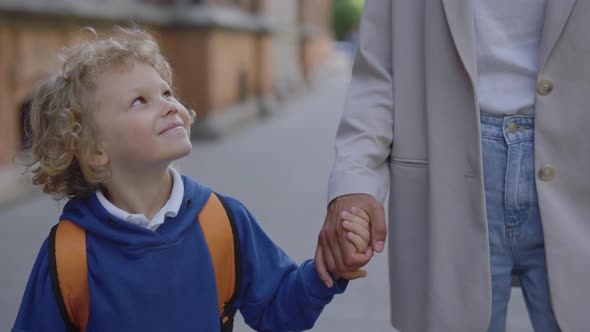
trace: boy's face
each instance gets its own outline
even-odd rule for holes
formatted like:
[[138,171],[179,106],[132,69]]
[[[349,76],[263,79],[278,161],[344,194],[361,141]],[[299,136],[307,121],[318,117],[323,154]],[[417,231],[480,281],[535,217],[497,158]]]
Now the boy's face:
[[192,146],[190,140],[190,119],[188,110],[172,96],[168,85],[151,65],[139,62],[121,63],[98,75],[94,81],[95,87],[90,94],[93,107],[93,116],[99,150],[93,160],[96,165],[130,169],[158,166],[166,166],[171,162],[190,153]]

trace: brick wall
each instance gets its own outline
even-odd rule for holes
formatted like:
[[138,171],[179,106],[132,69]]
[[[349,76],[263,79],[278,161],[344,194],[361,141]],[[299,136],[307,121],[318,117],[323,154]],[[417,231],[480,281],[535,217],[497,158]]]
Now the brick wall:
[[12,44],[12,37],[9,30],[5,28],[0,28],[0,77],[7,78],[0,80],[0,165],[9,163],[11,154],[13,154],[17,144],[18,134],[17,130],[18,126],[17,118],[17,114],[14,110],[12,88],[14,73],[11,66],[13,57]]
[[17,26],[0,26],[0,78],[0,127],[0,165],[9,163],[14,155],[18,151],[22,137],[21,115],[20,110],[38,80],[45,77],[51,72],[57,69],[57,52],[62,44],[67,43],[68,34],[58,29],[47,29],[40,25],[33,24]]
[[272,93],[271,46],[271,39],[267,35],[236,31],[224,30],[207,31],[203,30],[167,29],[161,32],[161,45],[175,72],[175,84],[181,97],[202,116],[214,111],[218,111],[230,105],[266,94]]
[[209,65],[209,57],[208,59],[209,47],[207,41],[207,32],[204,30],[182,29],[169,28],[161,31],[159,41],[163,52],[170,63],[174,71],[174,82],[178,94],[187,105],[199,113],[206,112],[210,107],[210,93],[211,87],[208,81],[207,69]]
[[320,28],[323,33],[330,34],[331,26],[331,10],[332,0],[300,0],[300,19],[303,24],[312,24]]

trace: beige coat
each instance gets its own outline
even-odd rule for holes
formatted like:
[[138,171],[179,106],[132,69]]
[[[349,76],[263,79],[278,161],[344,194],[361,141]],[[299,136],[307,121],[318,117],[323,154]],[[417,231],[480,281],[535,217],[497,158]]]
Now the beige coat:
[[[337,156],[330,180],[329,199],[348,193],[367,193],[382,201],[390,193],[389,248],[392,321],[400,331],[473,332],[486,331],[490,320],[491,302],[491,283],[480,140],[479,109],[474,83],[477,79],[473,16],[471,0],[367,0],[361,27],[360,49],[355,58],[352,80],[336,142]],[[541,50],[535,128],[537,187],[545,239],[552,303],[562,331],[590,332],[590,0],[546,0],[547,4]],[[554,177],[549,180],[541,180],[543,171],[554,168]]]

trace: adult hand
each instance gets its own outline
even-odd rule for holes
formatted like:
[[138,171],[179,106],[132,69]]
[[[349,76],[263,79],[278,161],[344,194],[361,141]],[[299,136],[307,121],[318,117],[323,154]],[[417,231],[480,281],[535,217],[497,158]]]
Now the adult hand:
[[[338,197],[330,203],[323,227],[318,238],[318,245],[315,255],[315,264],[320,278],[328,287],[332,287],[333,283],[331,278],[328,272],[332,272],[337,275],[341,275],[359,270],[362,266],[366,265],[372,256],[373,251],[382,252],[387,234],[384,209],[382,204],[376,200],[371,195],[365,194],[351,194]],[[364,210],[369,214],[371,223],[371,247],[364,253],[360,254],[356,253],[356,249],[352,243],[347,239],[346,234],[342,227],[342,218],[341,213],[345,211],[351,211],[353,207],[359,208]],[[361,269],[358,273],[365,273]]]

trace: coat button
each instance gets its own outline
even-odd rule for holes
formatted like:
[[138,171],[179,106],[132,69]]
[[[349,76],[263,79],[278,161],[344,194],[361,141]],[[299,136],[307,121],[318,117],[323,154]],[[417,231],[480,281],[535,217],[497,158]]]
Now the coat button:
[[553,89],[554,85],[552,81],[548,80],[539,80],[537,83],[537,92],[541,95],[546,95],[550,94]]
[[539,178],[544,181],[548,181],[552,179],[553,178],[555,174],[555,170],[553,166],[549,165],[545,165],[539,169]]

